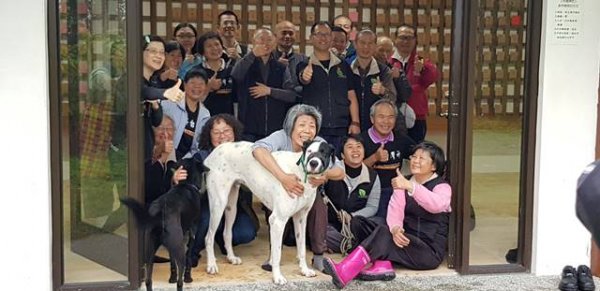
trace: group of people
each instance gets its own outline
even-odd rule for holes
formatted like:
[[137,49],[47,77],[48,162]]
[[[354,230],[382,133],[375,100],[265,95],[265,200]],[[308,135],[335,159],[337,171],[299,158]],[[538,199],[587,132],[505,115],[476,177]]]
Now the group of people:
[[[314,51],[307,57],[294,49],[297,33],[295,25],[288,21],[279,22],[274,29],[259,28],[253,33],[251,48],[236,39],[241,24],[233,11],[224,11],[218,17],[217,31],[199,35],[192,24],[180,23],[173,32],[174,40],[166,42],[156,35],[143,36],[143,65],[142,100],[144,104],[146,203],[150,203],[173,185],[186,178],[186,170],[175,166],[175,161],[189,156],[204,160],[220,143],[244,140],[254,142],[253,155],[282,185],[292,197],[303,194],[303,185],[298,177],[284,172],[270,154],[274,151],[301,151],[303,142],[321,138],[335,147],[339,161],[320,176],[310,176],[308,182],[321,190],[308,216],[307,234],[315,268],[329,273],[338,287],[343,287],[355,276],[365,279],[391,279],[395,274],[390,261],[412,269],[435,269],[445,257],[451,192],[450,187],[444,180],[445,159],[443,151],[436,145],[426,141],[428,107],[427,88],[440,77],[434,64],[416,54],[416,28],[409,25],[399,26],[393,38],[379,37],[370,29],[358,31],[353,41],[349,40],[356,30],[348,16],[338,16],[331,22],[318,21],[310,28],[310,38]],[[241,190],[233,232],[233,245],[248,243],[254,239],[259,228],[258,218],[252,207],[252,193]],[[208,203],[204,204],[186,272],[197,265],[207,231],[209,214]],[[349,255],[339,265],[323,257],[326,252],[341,252]],[[414,110],[416,121],[406,124],[406,108]],[[409,161],[409,169],[401,169],[404,160]],[[400,170],[411,173],[406,178]]]

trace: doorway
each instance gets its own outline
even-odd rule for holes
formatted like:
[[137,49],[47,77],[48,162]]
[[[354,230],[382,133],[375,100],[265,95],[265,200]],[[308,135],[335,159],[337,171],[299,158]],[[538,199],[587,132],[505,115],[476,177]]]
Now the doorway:
[[[339,14],[349,15],[359,27],[373,27],[379,35],[391,35],[402,22],[416,24],[420,54],[436,63],[443,77],[429,89],[431,129],[427,138],[447,147],[448,177],[454,189],[453,216],[447,265],[463,273],[529,270],[530,259],[532,199],[536,90],[541,4],[525,0],[490,1],[436,0],[368,2],[354,1],[309,1],[294,1],[284,7],[277,1],[229,1],[223,2],[150,0],[146,1],[85,1],[67,0],[55,2],[58,63],[53,68],[62,72],[54,90],[59,105],[51,114],[59,117],[52,135],[61,142],[52,154],[62,157],[57,161],[62,177],[53,184],[53,201],[57,200],[62,236],[57,239],[64,247],[61,256],[61,274],[81,270],[77,267],[69,269],[69,251],[91,262],[92,270],[108,270],[109,277],[93,277],[94,282],[130,281],[133,287],[139,282],[139,242],[136,230],[119,223],[115,229],[104,227],[113,213],[119,214],[117,198],[126,193],[135,197],[141,196],[140,175],[141,159],[134,146],[141,140],[137,99],[130,97],[120,113],[128,128],[121,146],[96,138],[91,153],[103,154],[85,162],[87,135],[94,116],[101,125],[115,123],[118,92],[113,90],[97,102],[88,82],[99,65],[107,64],[112,88],[120,81],[113,75],[112,66],[123,66],[131,77],[120,90],[131,96],[139,96],[137,81],[140,71],[138,36],[144,33],[157,34],[171,40],[172,28],[180,22],[196,23],[200,33],[216,28],[216,15],[228,8],[241,15],[242,26],[241,41],[247,41],[255,28],[288,19],[300,26],[297,50],[310,52],[307,29],[315,20],[330,19]],[[517,248],[515,263],[508,263],[505,257],[508,250]],[[503,241],[490,241],[491,234],[502,233]],[[110,158],[117,151],[121,158]],[[108,248],[98,253],[98,246]],[[474,229],[471,217],[474,212]]]

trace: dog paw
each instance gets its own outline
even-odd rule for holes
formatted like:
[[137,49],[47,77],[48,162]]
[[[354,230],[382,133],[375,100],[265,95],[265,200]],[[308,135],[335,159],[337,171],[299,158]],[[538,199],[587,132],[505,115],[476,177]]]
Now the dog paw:
[[287,283],[287,282],[286,278],[282,275],[280,274],[278,275],[274,274],[273,277],[273,281],[275,284],[282,285]]
[[314,270],[307,267],[308,268],[302,268],[301,271],[302,275],[304,275],[306,277],[314,277],[316,276],[316,272]]
[[232,264],[234,265],[238,265],[242,264],[242,261],[240,257],[234,256],[230,256],[232,257],[227,257],[228,261]]
[[218,272],[218,267],[215,262],[214,264],[213,262],[213,264],[208,263],[207,266],[206,270],[208,274],[217,274]]

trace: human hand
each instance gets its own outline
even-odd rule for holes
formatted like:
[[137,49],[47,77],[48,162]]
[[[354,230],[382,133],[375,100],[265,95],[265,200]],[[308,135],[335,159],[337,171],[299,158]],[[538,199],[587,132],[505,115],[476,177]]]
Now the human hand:
[[185,97],[185,93],[184,92],[180,90],[181,83],[181,79],[178,79],[177,83],[172,87],[165,90],[163,94],[164,97],[173,102],[177,102],[184,98]]
[[304,187],[300,182],[300,178],[293,174],[284,174],[279,180],[286,191],[290,197],[291,198],[295,198],[299,196],[302,196],[304,192]]
[[216,91],[220,89],[222,84],[222,83],[221,79],[216,78],[218,73],[219,72],[215,71],[212,77],[208,80],[207,84],[211,92],[212,91]]
[[398,189],[407,190],[410,192],[414,191],[413,190],[412,183],[403,176],[398,167],[396,170],[397,176],[393,178],[392,177],[391,184],[394,189]]
[[160,105],[159,106],[159,101],[157,100],[148,100],[145,102],[148,102],[153,110],[158,110],[158,109]]
[[288,59],[283,57],[282,55],[278,60],[278,62],[286,66],[289,66],[289,61]]
[[308,178],[309,183],[315,188],[322,185],[326,182],[327,182],[327,178],[326,173],[324,173],[320,175],[310,175]]
[[378,95],[383,95],[385,92],[385,88],[382,84],[379,78],[380,77],[377,77],[376,82],[372,85],[371,90],[373,94]]
[[267,96],[271,94],[271,88],[261,83],[257,82],[255,83],[258,85],[249,88],[250,95],[255,99],[256,99]]
[[398,247],[403,248],[409,245],[410,241],[406,235],[404,234],[404,230],[397,226],[393,228],[390,231],[392,235],[394,243],[398,246]]
[[313,75],[313,68],[311,63],[309,62],[308,66],[304,69],[304,70],[301,77],[302,77],[302,81],[303,81],[308,84],[311,80]]
[[167,79],[176,80],[177,80],[178,76],[178,74],[177,70],[170,68],[164,71],[160,74],[160,78],[162,81],[166,81]]
[[166,140],[164,143],[163,154],[167,154],[167,155],[171,153],[174,149],[174,145],[172,140]]
[[174,172],[172,180],[173,184],[177,185],[179,182],[187,179],[187,171],[182,167],[184,166],[181,166]]
[[235,60],[239,59],[240,57],[239,53],[238,52],[236,47],[231,47],[233,48],[227,48],[226,51],[227,55],[231,58]]
[[355,123],[351,123],[351,124],[348,129],[348,134],[360,134],[360,127],[359,125]]
[[377,149],[376,153],[377,161],[382,162],[387,162],[389,159],[389,153],[388,151],[384,149],[384,144],[382,143],[380,143],[380,147]]
[[422,71],[424,67],[424,59],[421,57],[417,57],[414,63],[414,71],[415,75],[419,75]]
[[392,78],[396,79],[400,77],[402,70],[400,67],[396,66],[393,66],[391,70]]
[[328,50],[330,50],[330,52],[337,56],[339,55],[339,53],[337,49],[333,47],[332,47]]
[[185,59],[185,61],[193,62],[195,57],[194,56],[193,54],[186,54]]

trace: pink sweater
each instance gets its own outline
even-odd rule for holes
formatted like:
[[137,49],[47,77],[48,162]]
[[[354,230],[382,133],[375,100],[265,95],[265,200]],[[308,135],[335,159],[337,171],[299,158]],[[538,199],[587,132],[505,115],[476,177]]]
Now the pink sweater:
[[[452,194],[450,185],[446,183],[439,184],[433,188],[433,192],[429,190],[421,184],[414,183],[413,197],[417,203],[427,211],[431,213],[451,212],[451,196]],[[390,231],[394,226],[398,226],[403,230],[404,210],[405,212],[406,201],[405,190],[395,189],[388,205],[387,221]]]

